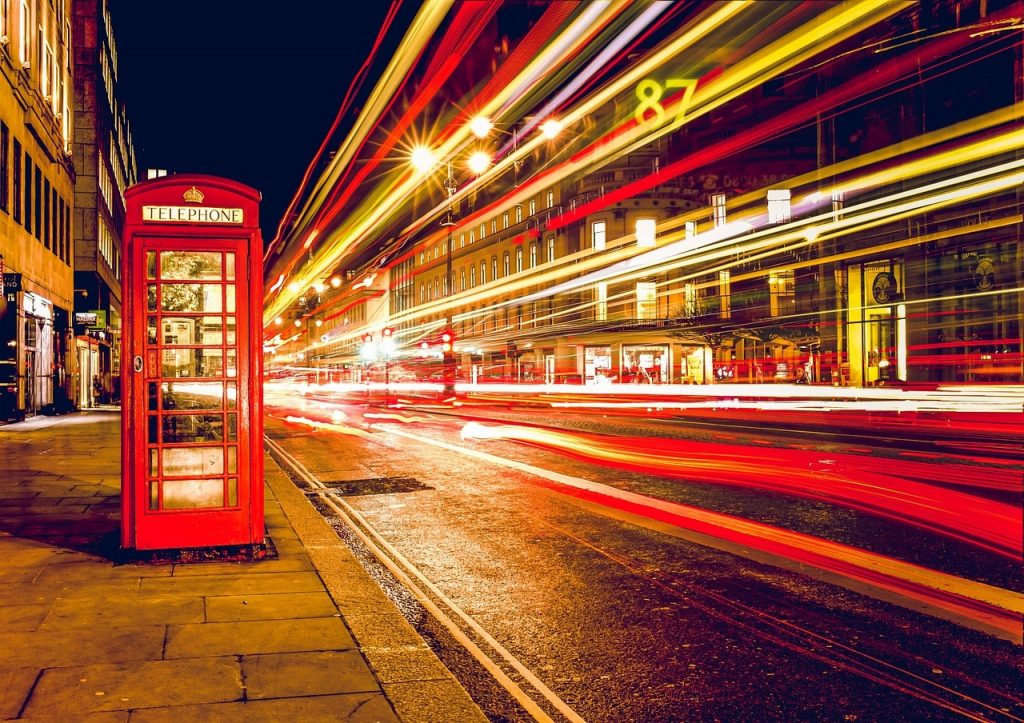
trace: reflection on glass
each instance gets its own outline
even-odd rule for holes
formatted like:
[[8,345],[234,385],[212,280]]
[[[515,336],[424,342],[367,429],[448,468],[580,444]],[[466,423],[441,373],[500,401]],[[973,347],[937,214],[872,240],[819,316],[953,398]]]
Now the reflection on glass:
[[220,252],[174,251],[163,251],[160,255],[161,278],[166,279],[217,280],[223,278],[221,269],[222,257]]
[[228,313],[232,313],[236,311],[235,300],[235,285],[231,284],[225,285],[226,301],[226,310]]
[[236,377],[237,373],[236,350],[230,348],[226,350],[226,377]]
[[146,251],[147,261],[147,279],[156,279],[156,267],[157,263],[156,254],[154,251]]
[[222,286],[217,284],[177,283],[164,283],[161,288],[161,309],[165,311],[188,312],[210,312],[219,313],[222,308]]
[[223,408],[224,402],[224,390],[222,382],[190,382],[186,383],[164,382],[162,386],[162,396],[163,410],[206,410]]
[[159,468],[158,455],[158,449],[154,448],[150,448],[149,453],[149,476],[153,477],[157,476]]
[[202,348],[198,349],[176,348],[163,348],[162,353],[162,377],[167,378],[204,377],[217,377],[222,375],[223,371],[222,348]]
[[227,345],[232,345],[236,343],[236,317],[232,316],[228,316],[226,319],[226,325],[225,332],[226,336],[225,340]]
[[229,474],[233,474],[237,473],[237,446],[227,446],[227,471]]
[[158,419],[156,415],[148,415],[148,443],[155,444],[159,443],[159,434]]
[[162,474],[166,476],[199,476],[219,474],[224,474],[224,448],[218,447],[163,448]]
[[151,311],[155,311],[157,307],[156,297],[157,299],[156,285],[150,284],[147,287],[147,310]]
[[228,414],[228,441],[237,441],[237,414]]
[[219,507],[223,505],[224,493],[223,479],[191,479],[187,480],[167,480],[163,482],[163,506],[164,510],[179,509],[190,509],[214,507]]
[[157,324],[156,317],[151,315],[152,316],[147,316],[147,344],[151,345],[155,345],[158,339],[157,334]]
[[226,269],[225,278],[228,280],[235,280],[235,255],[232,251],[225,254],[226,260]]
[[200,414],[192,415],[166,415],[162,416],[163,440],[167,444],[180,443],[211,442],[223,440],[223,420],[221,415]]
[[157,510],[159,506],[159,483],[156,481],[149,481],[149,502],[148,506],[150,510]]
[[237,506],[238,500],[237,479],[233,478],[229,478],[227,481],[227,506]]
[[[164,345],[221,345],[224,332],[222,316],[192,316],[186,317],[164,316],[161,323],[161,331]],[[233,317],[231,317],[232,325],[229,329],[230,339],[229,343],[233,343],[234,332],[233,325]]]
[[158,400],[157,399],[157,387],[156,383],[147,383],[147,393],[148,403],[147,407],[149,411],[157,411]]
[[237,405],[237,383],[233,381],[227,383],[227,409],[235,409]]

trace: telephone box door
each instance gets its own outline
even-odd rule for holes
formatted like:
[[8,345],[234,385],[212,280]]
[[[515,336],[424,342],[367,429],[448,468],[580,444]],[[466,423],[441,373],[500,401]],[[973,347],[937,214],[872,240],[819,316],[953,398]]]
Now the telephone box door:
[[258,246],[249,238],[203,229],[200,237],[183,228],[179,233],[152,233],[160,229],[140,228],[130,235],[127,258],[125,319],[124,490],[124,545],[138,550],[262,544],[262,456],[262,431],[259,393],[260,337],[251,306],[260,304],[251,281],[252,251]]

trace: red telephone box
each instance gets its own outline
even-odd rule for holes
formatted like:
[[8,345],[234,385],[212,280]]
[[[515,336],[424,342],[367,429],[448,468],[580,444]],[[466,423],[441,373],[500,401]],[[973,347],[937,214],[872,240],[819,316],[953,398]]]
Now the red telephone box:
[[125,191],[126,217],[123,269],[122,408],[122,547],[144,550],[224,546],[250,546],[261,551],[264,538],[262,391],[262,242],[258,225],[259,191],[238,183],[206,175],[173,175],[138,183]]

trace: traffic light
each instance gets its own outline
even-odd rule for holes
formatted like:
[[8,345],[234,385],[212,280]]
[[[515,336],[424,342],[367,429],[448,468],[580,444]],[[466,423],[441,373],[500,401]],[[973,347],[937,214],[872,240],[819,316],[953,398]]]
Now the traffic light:
[[362,340],[363,344],[366,345],[372,344],[373,338],[372,333],[367,333],[363,335]]
[[444,330],[441,335],[441,344],[442,352],[447,353],[453,351],[454,335],[448,330]]
[[394,329],[390,327],[387,327],[382,330],[382,335],[384,338],[388,338],[392,337]]

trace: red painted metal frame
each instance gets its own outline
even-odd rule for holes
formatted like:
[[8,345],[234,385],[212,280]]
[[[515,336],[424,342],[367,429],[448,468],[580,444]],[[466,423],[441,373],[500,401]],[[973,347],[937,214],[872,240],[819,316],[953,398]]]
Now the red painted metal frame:
[[[122,322],[122,547],[129,549],[167,549],[262,544],[264,540],[263,408],[262,389],[262,241],[258,224],[260,193],[253,188],[230,180],[207,175],[183,174],[140,182],[125,191],[126,215],[122,269]],[[216,250],[235,252],[236,310],[237,381],[238,507],[158,511],[148,510],[148,477],[146,372],[136,373],[132,365],[136,354],[146,359],[146,249],[187,251]],[[184,193],[195,186],[205,197],[196,207],[243,208],[243,224],[149,222],[142,219],[142,206],[192,206],[183,200]]]

